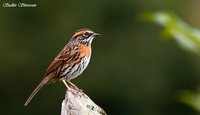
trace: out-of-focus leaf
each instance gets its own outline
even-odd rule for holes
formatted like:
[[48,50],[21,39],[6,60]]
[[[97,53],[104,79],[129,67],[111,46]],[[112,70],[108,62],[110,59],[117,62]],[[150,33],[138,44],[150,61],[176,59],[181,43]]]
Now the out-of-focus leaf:
[[[197,29],[190,26],[174,14],[175,13],[169,12],[156,12],[154,13],[144,13],[141,18],[147,21],[151,21],[156,23],[164,27],[164,29],[161,33],[161,36],[165,38],[170,38],[168,37],[172,36],[182,48],[189,51],[194,52],[197,54],[200,54],[200,30]],[[190,106],[199,112],[200,112],[200,88],[197,92],[197,93],[187,90],[182,91],[179,96],[180,101]]]
[[148,21],[152,21],[160,25],[165,27],[164,31],[162,32],[162,36],[169,37],[169,35],[173,36],[173,37],[181,47],[189,51],[191,51],[199,54],[200,52],[200,30],[196,29],[192,27],[187,24],[173,13],[169,12],[157,12],[153,13],[144,13],[142,16],[142,18]]
[[193,91],[186,90],[181,92],[180,94],[180,98],[181,102],[185,103],[185,104],[189,105],[195,109],[200,112],[200,88],[197,93],[191,92]]

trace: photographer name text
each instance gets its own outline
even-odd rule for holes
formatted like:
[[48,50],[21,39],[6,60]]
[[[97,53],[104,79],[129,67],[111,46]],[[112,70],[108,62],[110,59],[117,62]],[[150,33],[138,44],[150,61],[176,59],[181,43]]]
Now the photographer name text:
[[37,7],[37,4],[33,3],[3,3],[3,7],[13,8],[20,7],[18,8],[28,7],[32,8],[33,7]]

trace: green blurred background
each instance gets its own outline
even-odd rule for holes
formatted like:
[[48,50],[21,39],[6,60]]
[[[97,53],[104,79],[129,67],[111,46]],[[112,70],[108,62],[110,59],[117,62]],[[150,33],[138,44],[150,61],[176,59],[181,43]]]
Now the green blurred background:
[[[60,115],[61,103],[64,98],[66,88],[62,83],[58,82],[49,85],[45,87],[36,95],[28,106],[24,108],[24,103],[33,89],[41,80],[46,69],[50,63],[67,42],[76,30],[85,27],[89,28],[102,35],[94,40],[92,45],[93,49],[92,57],[89,65],[85,72],[80,76],[72,81],[88,95],[94,102],[100,106],[110,115],[199,115],[198,111],[188,105],[181,102],[180,96],[180,92],[187,90],[195,92],[199,86],[200,74],[200,56],[184,50],[172,39],[164,42],[159,35],[163,28],[153,23],[149,23],[139,20],[138,15],[147,11],[154,11],[169,10],[174,12],[193,27],[200,28],[200,17],[199,12],[200,0],[106,0],[93,0],[43,1],[28,1],[22,0],[14,1],[0,0],[0,15],[0,115],[10,115],[14,114],[19,115]],[[1,5],[6,2],[11,3],[17,3],[21,2],[38,4],[36,8],[6,8]]]

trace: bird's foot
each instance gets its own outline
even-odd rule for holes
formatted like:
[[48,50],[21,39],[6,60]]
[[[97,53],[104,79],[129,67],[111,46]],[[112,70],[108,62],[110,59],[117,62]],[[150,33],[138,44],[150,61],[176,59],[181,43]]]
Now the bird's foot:
[[69,81],[66,82],[70,85],[68,86],[79,92],[83,92],[83,90],[78,88],[78,87],[71,82]]
[[73,87],[71,87],[67,90],[69,91],[74,95],[82,97],[81,96],[83,95],[84,95],[84,94],[81,89],[76,89]]
[[71,85],[68,87],[72,88],[78,92],[83,92],[83,90],[78,88],[77,86],[73,86]]
[[[84,95],[83,90],[78,88],[78,87],[69,81],[67,80],[65,81],[64,79],[63,82],[66,86],[69,92],[70,91],[72,94],[80,96],[83,95]],[[67,83],[68,83],[68,84],[67,85]]]

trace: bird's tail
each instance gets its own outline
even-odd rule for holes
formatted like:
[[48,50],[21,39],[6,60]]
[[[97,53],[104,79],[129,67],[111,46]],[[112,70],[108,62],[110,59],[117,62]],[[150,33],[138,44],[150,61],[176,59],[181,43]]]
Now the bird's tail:
[[26,101],[24,105],[25,106],[27,106],[32,99],[39,90],[45,85],[49,82],[51,81],[51,77],[50,76],[46,76],[48,77],[45,77],[33,91]]

